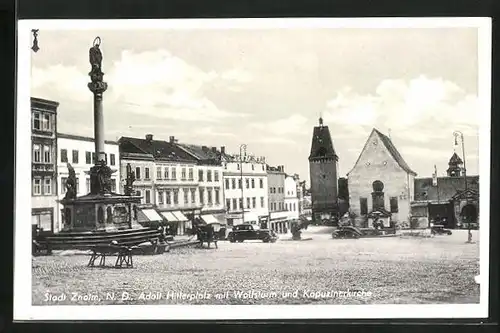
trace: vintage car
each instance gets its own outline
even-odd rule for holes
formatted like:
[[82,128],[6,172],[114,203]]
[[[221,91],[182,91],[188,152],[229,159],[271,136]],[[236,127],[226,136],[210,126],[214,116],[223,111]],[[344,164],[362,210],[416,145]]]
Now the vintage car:
[[231,243],[238,242],[242,242],[246,240],[261,240],[264,242],[270,242],[274,243],[277,239],[276,234],[272,230],[264,229],[259,228],[257,225],[247,224],[241,224],[233,227],[233,229],[228,235],[228,239]]
[[447,235],[451,235],[452,233],[452,231],[448,229],[445,229],[443,225],[435,224],[431,224],[431,234],[434,235],[442,235],[446,234]]
[[362,234],[360,230],[352,226],[342,226],[335,230],[332,234],[332,238],[336,239],[339,238],[358,238],[363,235]]

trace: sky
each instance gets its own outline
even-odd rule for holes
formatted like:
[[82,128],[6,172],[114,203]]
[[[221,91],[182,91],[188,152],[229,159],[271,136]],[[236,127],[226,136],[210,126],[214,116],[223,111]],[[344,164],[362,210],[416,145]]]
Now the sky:
[[478,101],[478,41],[476,28],[376,29],[305,28],[299,29],[246,30],[242,29],[204,30],[77,30],[39,31],[39,51],[32,54],[31,82],[32,96],[58,101],[58,132],[93,136],[93,97],[87,87],[89,67],[88,51],[95,37],[101,36],[104,78],[109,88],[104,94],[104,122],[106,139],[115,140],[122,136],[144,137],[152,133],[155,139],[166,139],[174,135],[180,142],[211,146],[225,146],[228,153],[238,153],[240,144],[246,144],[248,154],[265,157],[269,165],[285,165],[285,172],[298,174],[309,183],[308,157],[310,150],[313,128],[321,115],[330,131],[339,160],[339,176],[345,176],[352,168],[372,129],[376,128],[389,136],[410,167],[421,177],[431,177],[436,164],[439,176],[445,174],[447,163],[454,150],[461,156],[461,148],[454,146],[453,131],[458,130],[464,133],[468,174],[478,174],[478,140],[480,113]]

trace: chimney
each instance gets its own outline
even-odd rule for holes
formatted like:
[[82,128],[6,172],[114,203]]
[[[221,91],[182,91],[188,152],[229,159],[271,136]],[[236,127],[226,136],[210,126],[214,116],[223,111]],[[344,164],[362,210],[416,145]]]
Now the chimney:
[[153,140],[153,135],[151,134],[146,134],[146,140],[149,142]]
[[208,149],[208,147],[206,146],[202,146],[202,151],[206,152]]
[[217,148],[216,147],[212,147],[212,149],[211,147],[212,153],[217,153]]
[[284,165],[281,165],[281,171],[284,172]]
[[224,154],[225,154],[225,146],[221,146],[220,149],[221,153]]
[[169,139],[170,144],[171,143],[175,143],[176,139],[175,141],[175,136],[170,136]]

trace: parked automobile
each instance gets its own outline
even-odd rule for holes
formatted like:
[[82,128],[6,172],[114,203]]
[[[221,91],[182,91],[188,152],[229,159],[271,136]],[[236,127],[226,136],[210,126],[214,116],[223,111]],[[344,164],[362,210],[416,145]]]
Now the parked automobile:
[[448,229],[445,229],[443,225],[438,225],[440,224],[434,225],[431,224],[431,234],[436,235],[451,235],[452,233],[452,231]]
[[228,239],[231,243],[238,242],[242,242],[246,240],[261,240],[266,243],[269,242],[273,243],[278,239],[274,231],[266,229],[262,229],[255,225],[244,223],[246,224],[242,224],[234,226],[232,231],[228,235]]
[[358,229],[352,226],[342,226],[335,230],[332,234],[332,238],[336,239],[339,238],[358,238],[363,235],[362,234]]

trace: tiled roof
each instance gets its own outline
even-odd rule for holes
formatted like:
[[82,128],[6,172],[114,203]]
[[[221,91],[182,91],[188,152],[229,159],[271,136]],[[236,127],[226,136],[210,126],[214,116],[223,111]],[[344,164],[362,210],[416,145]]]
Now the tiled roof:
[[214,153],[211,147],[198,145],[181,143],[177,143],[177,145],[185,150],[196,158],[200,160],[204,160],[217,159],[220,157],[220,153],[217,149]]
[[[432,186],[432,177],[428,177],[426,178],[415,178],[414,185],[414,201],[435,200],[446,201],[451,199],[458,192],[465,190],[464,177],[437,177],[437,186]],[[467,186],[469,190],[479,191],[479,176],[467,176]]]
[[196,162],[196,159],[182,149],[178,147],[174,144],[167,141],[159,140],[150,140],[127,137],[123,137],[119,139],[120,151],[122,153],[140,153],[152,155],[154,158],[190,162]]
[[377,129],[373,129],[378,135],[383,143],[390,153],[394,159],[400,166],[402,168],[407,172],[414,175],[418,174],[412,170],[403,158],[389,137],[383,134],[379,131]]
[[309,159],[322,158],[330,158],[339,159],[334,149],[333,144],[328,126],[319,125],[314,127],[313,134]]

